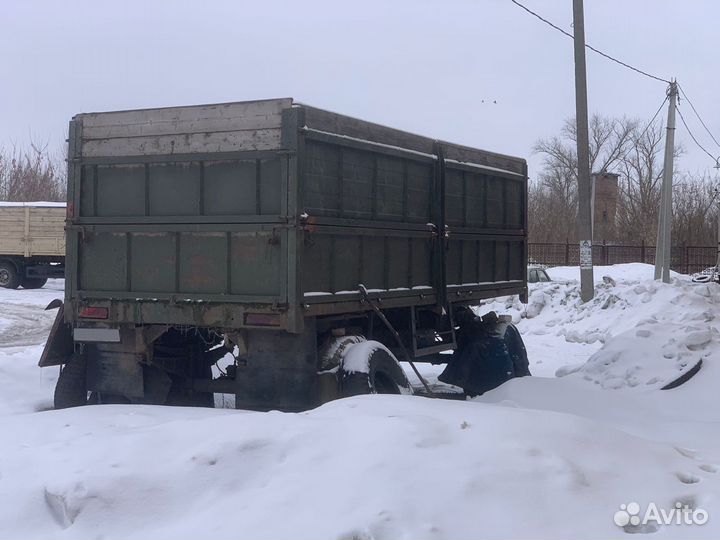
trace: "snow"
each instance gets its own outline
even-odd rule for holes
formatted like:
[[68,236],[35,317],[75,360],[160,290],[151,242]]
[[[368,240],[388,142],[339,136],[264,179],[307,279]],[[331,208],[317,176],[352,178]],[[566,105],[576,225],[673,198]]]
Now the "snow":
[[[695,283],[677,274],[670,285],[653,281],[649,265],[619,265],[596,271],[596,299],[583,305],[571,269],[548,269],[552,279],[568,281],[532,284],[527,308],[513,298],[497,299],[476,308],[511,314],[524,337],[535,376],[511,380],[491,392],[468,401],[448,401],[409,396],[362,396],[332,402],[311,411],[293,414],[144,406],[101,405],[60,411],[49,410],[57,368],[38,369],[37,360],[54,314],[41,309],[61,292],[61,280],[37,291],[0,291],[0,433],[0,508],[0,537],[5,538],[392,538],[624,538],[628,532],[653,532],[614,525],[613,514],[631,501],[671,509],[676,501],[710,512],[707,525],[662,525],[652,538],[713,538],[720,535],[720,412],[716,398],[720,372],[720,285]],[[681,387],[663,391],[658,388],[699,359],[704,360],[700,372]],[[435,379],[442,367],[418,364],[425,376]]]
[[379,349],[385,350],[388,354],[392,355],[388,349],[382,344],[376,341],[365,341],[353,344],[348,347],[344,355],[342,365],[345,372],[352,373],[369,373],[369,361],[373,352]]
[[27,202],[14,202],[0,201],[0,207],[53,207],[66,208],[66,202],[49,202],[45,201]]
[[[628,263],[609,266],[594,266],[594,279],[595,283],[602,282],[603,276],[608,276],[617,281],[632,281],[653,280],[654,276],[654,266],[642,263]],[[578,266],[566,266],[564,267],[555,267],[547,268],[548,275],[555,281],[562,281],[575,280],[579,281],[580,277],[580,271]],[[682,275],[671,270],[670,274],[671,278],[677,278]]]

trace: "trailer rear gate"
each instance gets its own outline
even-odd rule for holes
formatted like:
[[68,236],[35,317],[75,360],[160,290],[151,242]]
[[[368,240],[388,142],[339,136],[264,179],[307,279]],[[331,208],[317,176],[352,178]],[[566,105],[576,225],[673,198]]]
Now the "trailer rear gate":
[[109,302],[113,322],[196,324],[229,328],[251,326],[245,316],[251,312],[280,313],[279,327],[300,331],[303,316],[367,310],[356,291],[362,282],[389,307],[434,304],[446,293],[450,302],[525,292],[526,282],[526,163],[522,160],[444,143],[279,99],[231,104],[78,115],[71,123],[70,196],[75,209],[68,231],[68,300]]

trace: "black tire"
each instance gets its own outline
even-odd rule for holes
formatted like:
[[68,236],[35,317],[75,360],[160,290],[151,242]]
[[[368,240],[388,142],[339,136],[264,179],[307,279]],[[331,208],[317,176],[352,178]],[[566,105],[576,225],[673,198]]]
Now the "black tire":
[[79,354],[72,354],[67,360],[60,373],[56,386],[54,394],[54,405],[56,409],[62,409],[86,405],[88,401],[87,378],[86,370],[87,362],[85,355]]
[[38,289],[43,287],[47,283],[48,279],[46,278],[22,278],[20,285],[25,289]]
[[361,342],[366,341],[364,337],[359,335],[346,335],[344,336],[331,336],[325,343],[321,349],[319,355],[319,371],[327,371],[336,368],[341,364],[343,356],[348,347]]
[[349,371],[345,366],[341,365],[340,375],[341,393],[343,397],[371,394],[399,394],[410,391],[410,385],[404,372],[397,359],[378,342],[364,342],[349,346],[345,352],[346,357],[354,347],[368,347],[368,344],[377,344],[376,348],[369,350],[367,362],[368,372],[361,372]]
[[14,264],[8,261],[0,261],[0,287],[11,289],[17,289],[20,284],[20,279],[18,271]]

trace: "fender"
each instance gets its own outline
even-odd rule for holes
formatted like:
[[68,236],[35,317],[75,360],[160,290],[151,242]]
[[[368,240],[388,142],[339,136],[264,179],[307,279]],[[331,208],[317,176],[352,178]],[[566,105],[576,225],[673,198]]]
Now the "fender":
[[71,326],[64,321],[64,303],[57,299],[51,302],[45,309],[47,310],[59,308],[43,351],[38,364],[41,367],[45,367],[64,364],[69,356],[73,354],[74,350],[74,343],[71,331]]

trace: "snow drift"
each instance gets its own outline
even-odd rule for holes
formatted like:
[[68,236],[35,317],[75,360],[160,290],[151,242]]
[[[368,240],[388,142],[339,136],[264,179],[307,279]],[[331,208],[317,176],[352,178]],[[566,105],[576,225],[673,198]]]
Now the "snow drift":
[[[720,375],[720,286],[692,284],[680,275],[669,286],[652,281],[650,268],[618,266],[597,270],[596,300],[581,305],[576,281],[535,284],[531,289],[533,301],[526,307],[509,297],[478,308],[512,313],[527,344],[534,373],[549,376],[515,379],[472,401],[446,401],[406,396],[365,396],[336,401],[305,413],[291,414],[142,406],[103,405],[59,411],[49,410],[56,368],[41,370],[35,366],[52,317],[41,309],[58,291],[0,291],[0,447],[0,538],[400,538],[620,538],[631,532],[652,532],[654,538],[711,538],[719,536],[720,418],[716,397]],[[711,519],[705,526],[668,526],[645,529],[615,526],[613,516],[620,506],[635,501],[670,508],[677,502],[708,511]],[[660,391],[663,382],[700,357],[704,362],[700,373],[678,389]],[[569,279],[566,269],[550,269],[550,275]],[[438,368],[424,367],[426,375]]]

